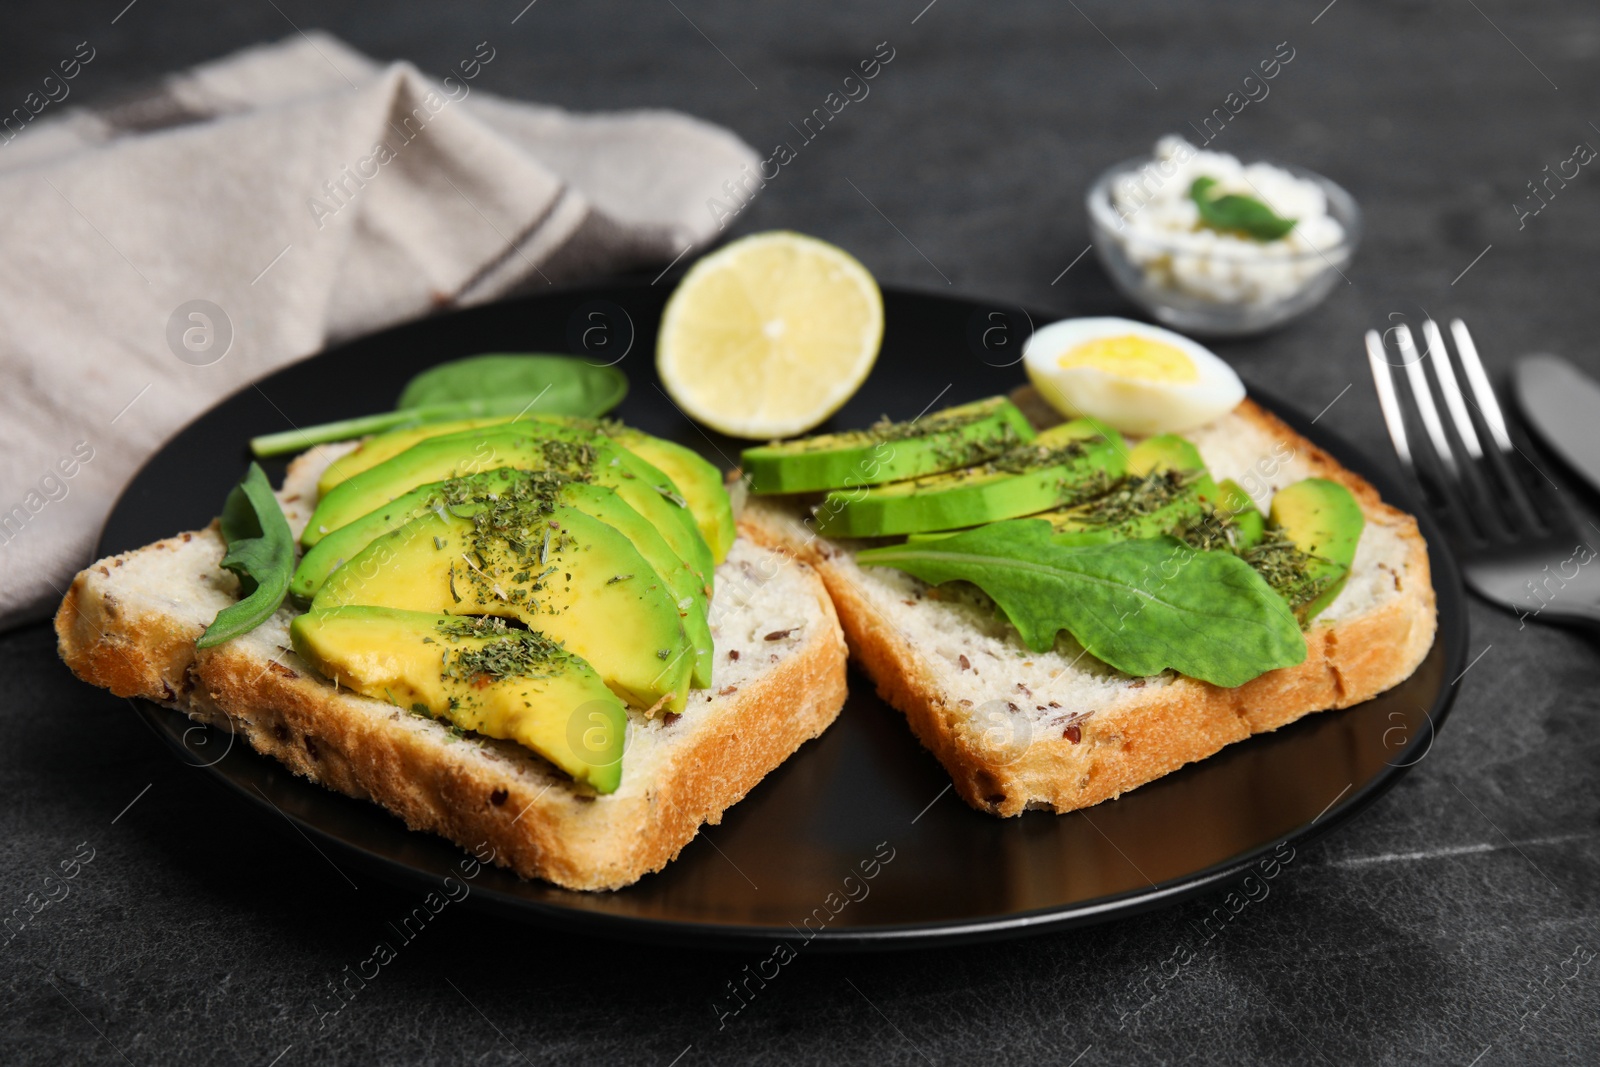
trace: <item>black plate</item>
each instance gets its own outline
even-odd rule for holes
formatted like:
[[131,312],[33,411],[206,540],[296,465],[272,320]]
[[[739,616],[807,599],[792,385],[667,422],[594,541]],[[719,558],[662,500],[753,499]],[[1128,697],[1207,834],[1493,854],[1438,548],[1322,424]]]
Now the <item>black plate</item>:
[[[1426,754],[1464,666],[1467,634],[1461,580],[1438,529],[1380,469],[1349,444],[1311,426],[1291,408],[1253,389],[1255,396],[1418,517],[1431,550],[1440,621],[1437,642],[1412,678],[1362,706],[1308,717],[1273,734],[1255,737],[1106,804],[1063,816],[1036,812],[1006,821],[976,813],[949,791],[949,778],[863,677],[852,673],[850,701],[835,726],[780,767],[662,871],[619,893],[579,894],[492,870],[479,874],[470,900],[529,920],[633,939],[729,945],[795,940],[802,925],[819,948],[893,947],[989,938],[1092,922],[1167,904],[1241,877],[1283,843],[1297,844],[1352,817]],[[654,332],[667,287],[639,286],[562,292],[425,320],[339,347],[281,371],[224,401],[169,442],[133,480],[107,522],[99,552],[117,553],[208,522],[243,469],[247,436],[387,408],[408,376],[443,359],[492,350],[580,351],[628,370],[633,390],[616,414],[645,430],[684,442],[727,466],[738,445],[704,433],[683,417],[660,391],[653,370]],[[1023,380],[1014,355],[1028,328],[1021,310],[890,290],[883,353],[870,381],[833,421],[838,428],[864,425],[882,415],[909,419],[928,406],[1006,391]],[[378,807],[315,787],[233,739],[151,703],[140,709],[158,734],[282,826],[267,799],[324,850],[393,879],[436,884],[464,855],[440,837],[410,831]],[[860,867],[877,857],[876,878],[860,881]]]

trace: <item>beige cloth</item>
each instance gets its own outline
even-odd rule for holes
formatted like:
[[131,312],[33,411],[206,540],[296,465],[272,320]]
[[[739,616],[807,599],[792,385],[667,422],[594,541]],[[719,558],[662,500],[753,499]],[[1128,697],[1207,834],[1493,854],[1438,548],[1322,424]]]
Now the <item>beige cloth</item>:
[[[0,627],[51,611],[74,572],[86,564],[109,504],[145,456],[217,399],[326,344],[441,308],[473,304],[598,273],[660,263],[716,236],[717,222],[705,203],[758,157],[736,137],[717,127],[663,110],[585,115],[493,98],[474,81],[501,58],[489,43],[478,46],[438,83],[403,62],[382,66],[322,34],[245,51],[168,79],[153,93],[96,111],[29,99],[38,117],[0,130],[0,434]],[[78,85],[94,77],[93,48],[81,47]],[[231,346],[216,358],[230,326]]]

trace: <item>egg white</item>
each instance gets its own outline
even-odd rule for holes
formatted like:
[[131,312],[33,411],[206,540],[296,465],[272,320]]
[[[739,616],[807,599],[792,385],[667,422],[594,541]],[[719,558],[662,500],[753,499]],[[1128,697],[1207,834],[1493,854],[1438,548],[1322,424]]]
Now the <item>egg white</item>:
[[[1237,373],[1216,355],[1195,341],[1160,327],[1116,317],[1062,319],[1036,330],[1025,347],[1023,362],[1031,381],[1042,396],[1066,418],[1088,416],[1100,419],[1121,432],[1140,436],[1182,432],[1208,423],[1231,411],[1246,395]],[[1158,381],[1118,375],[1094,366],[1062,368],[1057,360],[1086,341],[1131,336],[1174,346],[1187,356],[1196,370],[1197,380],[1188,383]]]

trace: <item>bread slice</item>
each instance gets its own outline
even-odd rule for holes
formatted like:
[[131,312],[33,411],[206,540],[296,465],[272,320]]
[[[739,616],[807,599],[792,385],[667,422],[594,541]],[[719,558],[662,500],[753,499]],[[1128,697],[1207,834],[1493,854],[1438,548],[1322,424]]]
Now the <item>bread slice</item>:
[[[437,832],[470,849],[489,843],[497,861],[520,875],[583,890],[619,888],[661,868],[762,778],[836,719],[845,699],[846,650],[832,603],[811,567],[740,537],[717,572],[710,618],[715,647],[715,688],[694,693],[683,715],[650,718],[630,708],[622,784],[614,794],[596,796],[517,743],[457,734],[438,722],[335,687],[298,658],[289,645],[289,606],[250,634],[198,653],[194,642],[217,611],[237,598],[236,578],[218,567],[225,545],[214,525],[98,562],[77,575],[55,618],[61,656],[80,678],[125,697],[142,697],[185,712],[194,719],[236,730],[252,747],[281,761],[296,773],[345,794],[375,801],[416,829]],[[348,445],[315,449],[294,462],[279,496],[296,534],[308,518],[319,474]]]
[[[1354,705],[1397,684],[1413,672],[1432,646],[1437,617],[1427,552],[1414,518],[1382,502],[1372,486],[1248,399],[1226,417],[1186,435],[1195,443],[1214,477],[1236,479],[1264,509],[1276,489],[1312,475],[1336,480],[1352,491],[1367,519],[1346,587],[1307,632],[1308,654],[1303,664],[1270,672],[1238,688],[1226,689],[1169,672],[1152,678],[1131,678],[1096,661],[1064,634],[1052,652],[1032,653],[980,592],[949,585],[935,588],[892,568],[858,566],[853,553],[864,544],[817,537],[804,510],[794,501],[753,497],[741,508],[741,525],[760,540],[814,566],[822,576],[842,621],[851,652],[885,700],[904,713],[916,737],[945,765],[964,801],[985,812],[1008,817],[1032,808],[1066,812],[1111,799],[1253,734],[1276,729],[1311,712]],[[1015,398],[1037,423],[1045,424],[1036,395],[1027,390]]]

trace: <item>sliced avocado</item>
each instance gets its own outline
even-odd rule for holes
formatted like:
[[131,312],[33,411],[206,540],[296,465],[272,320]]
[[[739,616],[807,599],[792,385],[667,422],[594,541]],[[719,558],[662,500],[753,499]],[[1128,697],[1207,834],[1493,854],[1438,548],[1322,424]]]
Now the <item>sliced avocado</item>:
[[1206,468],[1197,448],[1188,440],[1175,434],[1164,434],[1147,438],[1131,449],[1128,455],[1127,469],[1129,474],[1142,475],[1164,470],[1205,472]]
[[1083,504],[1043,513],[1036,517],[1049,521],[1059,534],[1063,543],[1084,545],[1174,535],[1204,518],[1207,509],[1193,472],[1158,471],[1144,475],[1125,478],[1110,491]]
[[481,417],[427,423],[374,435],[365,439],[355,450],[337,459],[324,470],[318,481],[319,498],[327,495],[334,486],[404,451],[426,439],[492,426],[501,426],[513,420],[509,417]]
[[[320,490],[318,503],[301,536],[302,545],[309,548],[326,535],[421,484],[478,474],[504,467],[529,470],[550,470],[577,478],[600,457],[584,450],[600,448],[602,443],[593,433],[542,423],[515,426],[480,427],[443,434],[428,433],[429,427],[417,427],[371,438],[351,457],[379,455],[402,444],[407,446],[364,469],[341,478]],[[511,435],[520,435],[527,444],[510,453],[506,448]]]
[[552,509],[557,503],[578,509],[620,530],[671,589],[695,652],[694,686],[702,688],[711,686],[713,641],[709,628],[707,597],[699,580],[654,527],[612,490],[601,486],[571,481],[558,474],[501,468],[480,474],[421,486],[321,538],[302,558],[290,584],[290,593],[303,603],[313,599],[331,573],[346,560],[353,558],[375,539],[424,514],[438,510],[466,519],[489,507],[522,504],[537,509]]
[[1289,602],[1304,626],[1332,603],[1346,583],[1365,520],[1360,505],[1344,486],[1328,479],[1312,478],[1295,483],[1274,494],[1263,541],[1244,556]]
[[1198,450],[1192,442],[1176,434],[1164,434],[1147,438],[1130,451],[1128,459],[1128,475],[1176,475],[1183,481],[1186,492],[1182,506],[1187,509],[1190,518],[1217,507],[1220,497],[1218,486],[1210,475]]
[[1205,520],[1219,494],[1194,444],[1173,434],[1147,438],[1128,453],[1126,475],[1105,494],[1072,507],[1039,514],[1061,534],[1062,543],[1087,545],[1176,534]]
[[514,422],[544,422],[603,434],[659,469],[675,484],[708,545],[714,564],[724,560],[736,535],[730,501],[719,470],[694,451],[611,420],[597,420],[549,415],[466,419],[436,422],[368,437],[355,451],[339,458],[326,469],[318,482],[319,496],[326,496],[336,485],[428,439],[496,427],[505,427]]
[[[627,538],[645,561],[664,580],[692,648],[693,662],[692,687],[705,688],[712,686],[714,641],[708,623],[709,607],[704,587],[676,554],[657,530],[614,491],[598,485],[572,483],[562,493],[562,502],[614,528]],[[662,571],[663,565],[676,571]]]
[[659,469],[675,483],[711,552],[714,563],[720,564],[726,557],[736,537],[736,529],[729,496],[720,471],[692,449],[614,422],[607,421],[600,424],[600,431],[623,447]]
[[312,611],[348,605],[368,605],[455,615],[494,615],[519,619],[584,659],[624,698],[647,708],[664,699],[667,711],[683,710],[696,659],[673,593],[626,537],[614,527],[560,502],[545,510],[514,501],[465,517],[433,510],[378,538],[332,573],[312,601]]
[[1265,519],[1247,492],[1233,480],[1227,478],[1218,484],[1218,510],[1224,514],[1233,525],[1235,532],[1235,550],[1242,553],[1260,544],[1264,531]]
[[626,724],[625,707],[588,664],[539,632],[511,629],[498,619],[473,619],[368,606],[350,606],[298,615],[289,628],[295,652],[337,685],[412,711],[444,719],[460,728],[522,744],[600,794],[614,792],[620,783]]
[[996,458],[1036,436],[1025,416],[1005,397],[994,397],[946,409],[904,423],[883,422],[866,430],[823,435],[744,449],[740,463],[754,494],[806,492],[880,484],[969,467]]
[[714,569],[710,550],[675,485],[657,468],[606,438],[579,429],[532,421],[484,431],[474,430],[427,439],[332,488],[320,501],[300,539],[310,549],[324,536],[419,486],[504,467],[534,471],[552,471],[612,488],[655,527],[703,583],[709,595]]
[[1032,441],[978,466],[862,490],[830,492],[815,510],[818,533],[843,537],[871,537],[954,529],[1026,515],[1100,495],[1123,475],[1128,449],[1119,433],[1091,419],[1078,419],[1042,432]]

